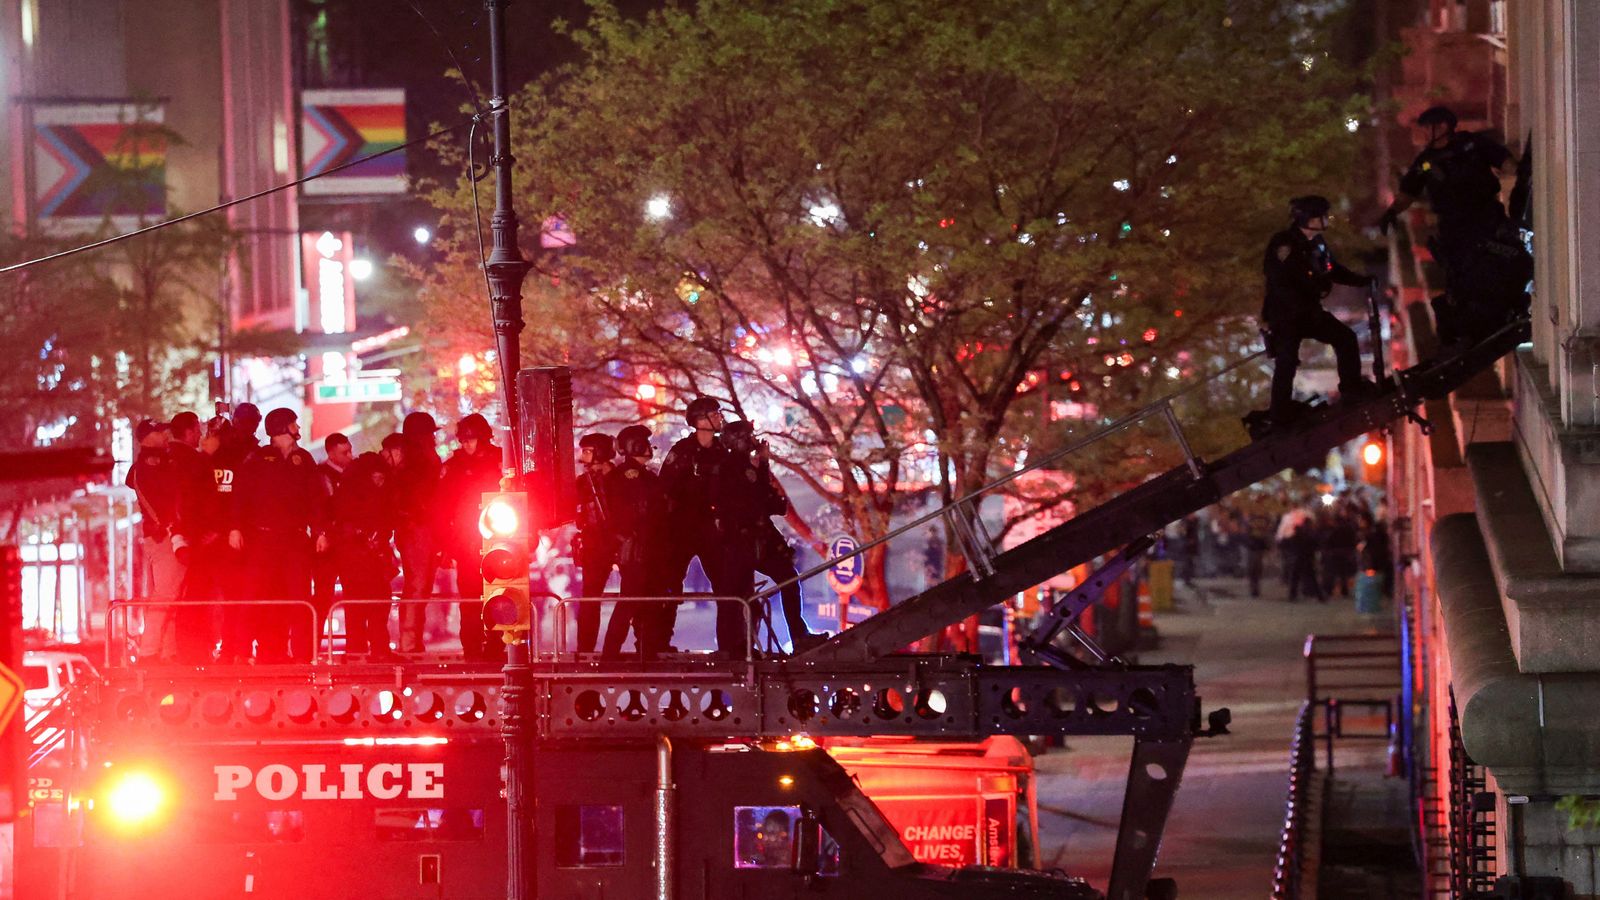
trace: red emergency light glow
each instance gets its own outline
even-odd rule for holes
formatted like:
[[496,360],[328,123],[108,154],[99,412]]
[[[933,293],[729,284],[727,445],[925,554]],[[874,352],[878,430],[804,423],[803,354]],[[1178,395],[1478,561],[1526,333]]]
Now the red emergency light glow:
[[114,777],[104,795],[104,808],[119,826],[133,828],[148,825],[158,818],[167,805],[167,790],[152,774],[141,771],[130,771]]

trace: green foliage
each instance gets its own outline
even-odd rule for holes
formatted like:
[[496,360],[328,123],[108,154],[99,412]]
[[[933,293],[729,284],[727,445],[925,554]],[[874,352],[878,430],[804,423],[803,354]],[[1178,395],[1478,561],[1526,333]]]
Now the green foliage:
[[[913,472],[934,471],[945,494],[960,493],[1073,436],[1050,404],[1071,397],[1098,410],[1080,432],[1173,390],[1179,377],[1214,369],[1254,340],[1261,246],[1284,221],[1287,197],[1312,190],[1335,195],[1354,157],[1346,116],[1366,109],[1354,76],[1321,52],[1319,25],[1288,0],[1218,0],[932,4],[901,0],[705,0],[631,21],[603,2],[574,37],[584,60],[516,97],[517,203],[526,223],[560,215],[578,236],[578,246],[539,258],[527,301],[531,359],[571,361],[591,419],[618,422],[632,416],[638,379],[658,376],[667,387],[657,400],[669,415],[698,392],[726,398],[772,434],[776,458],[837,508],[862,537],[880,534]],[[447,266],[420,273],[431,339],[442,346],[483,347],[488,330],[466,183],[439,187],[432,199],[446,215]],[[1078,487],[1126,485],[1177,459],[1172,445],[1137,432],[1075,462]],[[651,197],[670,197],[671,218],[645,216]],[[447,162],[462,163],[460,148],[442,147]]]
[[1600,797],[1580,795],[1568,795],[1560,798],[1556,805],[1557,809],[1568,813],[1568,829],[1575,830],[1600,827]]

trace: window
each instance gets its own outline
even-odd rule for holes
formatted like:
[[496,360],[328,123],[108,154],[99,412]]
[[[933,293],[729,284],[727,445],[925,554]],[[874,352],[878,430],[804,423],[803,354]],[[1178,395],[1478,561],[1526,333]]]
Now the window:
[[624,809],[620,806],[584,805],[563,805],[557,807],[555,817],[556,865],[567,868],[620,867],[624,865]]
[[300,810],[257,809],[221,811],[196,819],[194,834],[197,842],[207,844],[264,843],[296,843],[304,840],[304,816]]
[[788,869],[792,867],[794,838],[801,811],[798,806],[765,807],[743,806],[734,808],[734,866],[738,869]]
[[41,690],[50,688],[48,667],[35,665],[24,665],[22,673],[24,684],[26,690]]
[[[795,863],[795,843],[803,824],[801,807],[795,806],[763,807],[759,806],[741,806],[734,809],[735,854],[734,865],[735,869],[791,869]],[[833,877],[840,874],[840,846],[825,829],[820,829],[817,875]]]
[[380,808],[375,811],[377,839],[382,842],[427,841],[460,841],[481,840],[484,835],[484,809],[436,808]]

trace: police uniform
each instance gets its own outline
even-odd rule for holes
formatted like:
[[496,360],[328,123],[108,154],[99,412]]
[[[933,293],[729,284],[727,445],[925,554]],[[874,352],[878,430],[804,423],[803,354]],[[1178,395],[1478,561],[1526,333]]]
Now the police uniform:
[[[712,576],[718,593],[726,596],[749,597],[754,593],[754,575],[759,546],[764,529],[772,529],[771,516],[784,514],[788,503],[774,485],[764,461],[756,462],[751,454],[729,452],[711,478],[711,497],[717,533],[722,543],[720,578]],[[719,604],[717,627],[719,649],[726,650],[739,646],[746,638],[743,614],[731,604]],[[727,607],[733,615],[724,615],[719,607]]]
[[[667,507],[666,498],[659,477],[647,467],[633,458],[624,458],[605,478],[604,487],[609,504],[610,522],[618,543],[618,561],[622,596],[661,596],[670,590]],[[664,615],[662,605],[623,601],[616,604],[606,629],[602,652],[613,656],[619,654],[630,628],[634,631],[636,646],[644,656],[664,652],[670,641],[670,633],[662,634]]]
[[346,653],[390,656],[388,625],[391,604],[384,602],[392,599],[391,585],[396,572],[391,541],[394,520],[393,493],[386,481],[387,468],[376,454],[366,453],[353,462],[332,495],[331,553],[336,561],[346,600],[380,602],[353,602],[344,606]]
[[1368,279],[1337,263],[1321,235],[1308,239],[1300,228],[1294,225],[1271,236],[1262,261],[1266,284],[1262,317],[1270,332],[1270,347],[1275,365],[1271,389],[1271,411],[1274,421],[1281,421],[1291,405],[1294,379],[1299,363],[1300,342],[1310,338],[1331,345],[1335,353],[1341,394],[1360,390],[1363,385],[1359,345],[1353,331],[1320,305],[1335,284],[1367,285]]
[[1425,197],[1437,218],[1437,237],[1443,251],[1441,261],[1448,267],[1456,255],[1473,250],[1477,242],[1490,237],[1507,218],[1499,196],[1501,185],[1495,170],[1509,159],[1510,153],[1501,143],[1481,133],[1453,132],[1443,147],[1426,147],[1416,158],[1400,180],[1400,191],[1412,197]]
[[[250,594],[256,600],[307,600],[310,594],[310,572],[314,538],[322,530],[325,505],[323,485],[311,453],[295,445],[283,454],[271,443],[252,452],[244,461],[238,477],[238,514]],[[260,660],[271,662],[290,660],[291,634],[294,654],[303,659],[310,659],[318,635],[304,633],[307,622],[303,609],[263,607],[255,618]]]
[[1526,286],[1532,275],[1532,260],[1524,245],[1509,231],[1507,215],[1499,197],[1501,183],[1495,170],[1509,159],[1510,153],[1502,144],[1485,134],[1453,132],[1443,147],[1425,147],[1400,180],[1400,192],[1411,197],[1425,197],[1436,217],[1436,231],[1428,246],[1445,271],[1446,296],[1434,300],[1436,326],[1441,342],[1449,343],[1464,333],[1468,337],[1497,327],[1509,314],[1527,312]]
[[243,459],[236,443],[225,442],[212,452],[198,454],[196,469],[185,484],[179,517],[180,532],[185,544],[188,563],[184,592],[184,599],[220,604],[220,662],[247,660],[251,655],[251,624],[243,611],[227,602],[245,599],[246,590],[240,553],[229,545],[228,532],[237,526],[236,496],[237,478]]
[[441,535],[442,553],[455,562],[457,589],[460,599],[460,635],[464,656],[470,660],[488,659],[497,655],[498,646],[489,639],[494,635],[484,629],[482,617],[482,574],[480,570],[482,541],[477,522],[484,493],[497,490],[500,484],[502,452],[499,447],[480,438],[477,453],[469,454],[460,448],[443,464],[439,490],[440,504],[445,520]]
[[[325,617],[335,601],[335,586],[339,580],[339,566],[331,547],[327,552],[314,554],[312,569],[313,587],[313,601],[320,618]],[[331,462],[325,461],[317,465],[317,471],[322,483],[324,494],[330,500],[328,511],[333,512],[331,501],[346,471],[336,467]],[[331,531],[333,524],[330,520],[329,525]]]
[[[125,479],[125,485],[135,491],[141,513],[140,530],[141,534],[141,595],[144,599],[170,602],[178,599],[182,592],[184,567],[178,560],[172,537],[177,521],[182,474],[165,447],[142,446]],[[169,645],[167,639],[175,627],[174,607],[152,606],[141,610],[145,629],[139,655],[149,657],[170,656],[175,653],[176,643]]]
[[[662,488],[666,497],[669,534],[668,556],[664,576],[669,593],[679,593],[690,562],[697,557],[716,594],[728,596],[748,596],[749,592],[736,594],[738,584],[729,582],[722,565],[723,549],[711,498],[713,481],[730,456],[722,443],[714,438],[709,446],[701,446],[696,435],[691,434],[675,443],[664,458],[660,473]],[[743,653],[743,615],[730,603],[718,603],[716,631],[720,650]],[[675,626],[676,603],[663,608],[660,627],[669,643]]]
[[[597,475],[587,472],[577,477],[576,492],[577,501],[576,518],[578,529],[575,560],[581,572],[580,597],[597,597],[603,595],[611,573],[618,561],[619,543],[610,520],[610,503],[605,486],[607,473]],[[597,603],[577,603],[575,612],[578,652],[593,652],[599,637],[601,606]]]
[[[442,465],[433,443],[430,418],[427,431],[407,431],[402,463],[392,479],[395,489],[397,520],[395,538],[400,557],[403,581],[401,596],[407,599],[426,599],[432,596],[438,556],[438,487]],[[426,604],[411,603],[402,605],[399,612],[401,651],[418,654],[425,649]]]

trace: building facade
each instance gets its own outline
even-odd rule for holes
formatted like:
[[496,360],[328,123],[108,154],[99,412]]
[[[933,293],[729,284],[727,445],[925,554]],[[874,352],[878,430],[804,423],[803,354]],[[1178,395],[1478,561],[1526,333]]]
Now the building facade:
[[[1432,0],[1398,27],[1411,52],[1390,94],[1400,111],[1395,155],[1420,149],[1420,135],[1405,127],[1424,106],[1442,102],[1459,111],[1463,128],[1502,130],[1514,152],[1532,161],[1531,228],[1535,260],[1531,342],[1449,400],[1429,407],[1430,434],[1410,425],[1396,433],[1392,473],[1407,579],[1419,732],[1416,769],[1430,853],[1454,879],[1450,896],[1482,896],[1498,878],[1550,879],[1578,897],[1600,897],[1600,832],[1587,814],[1600,790],[1600,653],[1600,464],[1600,172],[1600,5],[1583,0],[1517,0],[1511,3]],[[1407,351],[1414,360],[1436,351],[1424,297],[1441,289],[1420,242],[1429,224],[1418,213],[1399,242],[1392,273],[1406,288]]]

